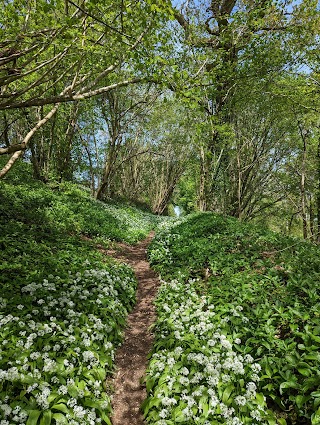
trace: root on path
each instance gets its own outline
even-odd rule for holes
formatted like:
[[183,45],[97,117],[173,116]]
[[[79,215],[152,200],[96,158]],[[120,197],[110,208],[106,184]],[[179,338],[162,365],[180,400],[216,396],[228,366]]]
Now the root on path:
[[144,383],[144,379],[147,365],[147,355],[151,350],[153,342],[153,337],[149,327],[156,321],[156,312],[153,302],[160,284],[158,278],[150,268],[146,255],[146,249],[154,234],[150,234],[147,239],[134,246],[130,246],[120,243],[115,251],[108,251],[108,254],[130,265],[134,270],[138,281],[137,296],[137,302],[132,312],[128,315],[127,326],[125,330],[123,345],[117,350],[115,359],[116,371],[113,383],[114,389],[114,394],[112,400],[113,413],[112,420],[112,425],[144,425],[143,417],[140,407],[146,396],[146,391]]

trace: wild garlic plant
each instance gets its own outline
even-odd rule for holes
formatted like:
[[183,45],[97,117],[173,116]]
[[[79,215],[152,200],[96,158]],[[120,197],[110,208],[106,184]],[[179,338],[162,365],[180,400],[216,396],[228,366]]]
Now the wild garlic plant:
[[[266,424],[269,416],[263,395],[257,392],[257,384],[261,368],[258,362],[249,354],[243,355],[238,353],[237,346],[246,343],[227,332],[224,325],[229,320],[224,320],[216,314],[215,308],[207,297],[201,295],[197,289],[197,281],[189,280],[186,284],[176,280],[162,285],[157,299],[158,313],[158,320],[155,328],[157,337],[154,349],[155,352],[151,358],[147,378],[148,398],[144,405],[146,418],[149,423],[159,425],[172,425],[177,423],[210,425],[215,424],[237,425],[246,424]],[[241,317],[244,323],[248,320],[242,313],[242,306],[230,307],[230,315]]]
[[[319,316],[320,299],[319,295],[320,265],[319,247],[309,242],[281,235],[264,228],[213,213],[195,213],[185,218],[183,222],[159,232],[149,248],[149,258],[154,269],[167,281],[175,279],[183,283],[181,293],[176,301],[170,301],[171,290],[167,290],[164,297],[158,299],[159,316],[157,338],[154,352],[166,355],[177,347],[189,350],[206,350],[214,332],[226,337],[236,355],[235,359],[247,361],[249,354],[253,359],[254,369],[244,362],[244,375],[239,374],[230,380],[232,384],[223,396],[234,410],[237,418],[232,419],[235,423],[240,420],[245,424],[266,422],[270,425],[307,424],[320,425],[319,371],[320,325]],[[153,396],[160,387],[167,384],[164,376],[167,372],[154,371],[161,377],[153,378],[151,374],[147,381],[150,395],[145,407],[149,422],[156,423],[160,420],[187,423],[203,423],[207,420],[212,424],[231,422],[230,418],[225,418],[217,409],[213,419],[206,419],[207,414],[201,407],[193,407],[193,414],[198,409],[197,418],[187,419],[180,413],[186,406],[179,407],[164,418],[159,417],[159,401]],[[256,385],[256,400],[267,414],[257,414],[254,401],[245,400],[244,389],[250,381]],[[224,353],[224,337],[215,339],[210,353]],[[192,303],[195,292],[195,308],[199,310],[199,317],[190,321],[189,305],[185,302]],[[208,323],[209,331],[203,322],[211,307],[213,314]],[[190,370],[197,367],[188,360],[183,359],[183,366]],[[173,396],[178,404],[180,400],[181,387]],[[205,305],[200,309],[201,297],[205,296]],[[200,279],[192,285],[190,290],[190,279]],[[216,385],[221,394],[224,383]],[[209,383],[202,380],[201,385],[208,387]],[[201,334],[201,328],[205,329],[203,338]],[[161,338],[162,333],[167,339]]]
[[0,358],[0,425],[19,424],[72,424],[70,425],[109,423],[110,399],[105,387],[106,374],[112,370],[115,348],[121,340],[121,329],[124,325],[127,312],[135,300],[136,281],[131,270],[123,265],[113,265],[101,270],[90,269],[87,264],[88,269],[64,280],[52,275],[40,283],[33,283],[26,285],[16,294],[9,294],[1,299],[2,311],[0,318],[1,333]]

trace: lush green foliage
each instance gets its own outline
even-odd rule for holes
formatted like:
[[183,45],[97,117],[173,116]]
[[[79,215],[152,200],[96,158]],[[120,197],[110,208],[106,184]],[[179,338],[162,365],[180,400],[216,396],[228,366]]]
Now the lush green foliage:
[[131,270],[124,265],[103,267],[87,262],[82,266],[87,268],[66,279],[51,275],[42,282],[25,285],[15,289],[14,294],[1,290],[0,295],[2,313],[0,317],[2,330],[1,334],[0,389],[0,415],[8,421],[0,424],[18,423],[31,425],[36,424],[82,424],[111,423],[108,416],[111,410],[109,397],[103,384],[107,373],[111,372],[114,355],[114,348],[121,342],[121,329],[124,325],[127,312],[135,301],[135,279]]
[[[70,99],[77,94],[78,100],[93,95],[98,88],[105,87],[113,83],[118,84],[131,75],[133,70],[143,76],[150,71],[154,60],[148,55],[142,54],[141,49],[152,49],[153,43],[159,42],[161,30],[160,23],[164,25],[170,14],[170,5],[165,1],[124,1],[120,2],[106,1],[88,1],[80,6],[76,2],[60,0],[50,1],[41,0],[32,3],[17,0],[9,2],[5,1],[0,2],[1,18],[0,33],[3,63],[8,66],[0,68],[0,82],[7,85],[9,96],[4,96],[0,92],[0,109],[9,108],[13,105],[17,106],[40,104],[54,104],[57,100]],[[127,73],[119,72],[120,64],[125,66]],[[66,87],[70,88],[66,97]]]
[[104,385],[106,375],[112,370],[114,350],[121,341],[121,331],[125,323],[127,312],[134,304],[136,281],[132,271],[128,266],[118,264],[98,251],[112,240],[133,242],[145,236],[158,220],[132,207],[108,205],[92,200],[87,191],[70,184],[58,185],[50,188],[39,182],[24,183],[24,171],[19,169],[14,183],[2,182],[0,188],[0,243],[1,247],[0,256],[1,283],[0,292],[0,421],[1,425],[17,423],[30,425],[41,424],[84,424],[109,423],[110,401]]
[[101,203],[93,200],[87,191],[71,184],[55,185],[50,188],[39,182],[32,181],[27,185],[23,181],[23,176],[19,170],[16,181],[12,183],[2,182],[0,186],[0,196],[1,200],[0,211],[2,219],[1,226],[1,270],[2,278],[10,284],[20,278],[29,282],[38,277],[42,279],[49,273],[57,274],[62,277],[68,271],[77,272],[79,265],[86,259],[99,258],[99,253],[91,251],[92,239],[107,246],[111,240],[124,241],[133,243],[145,237],[156,224],[156,217],[132,207]]
[[[154,354],[151,359],[147,385],[149,396],[145,406],[148,422],[157,424],[190,423],[210,424],[215,423],[241,424],[257,423],[259,415],[264,424],[320,424],[320,375],[319,371],[320,325],[320,295],[319,286],[320,260],[318,247],[298,239],[289,238],[228,218],[207,213],[192,215],[158,234],[150,248],[150,261],[165,280],[176,280],[164,286],[157,301],[159,318],[156,327],[157,334]],[[248,386],[254,390],[251,395],[247,394]]]

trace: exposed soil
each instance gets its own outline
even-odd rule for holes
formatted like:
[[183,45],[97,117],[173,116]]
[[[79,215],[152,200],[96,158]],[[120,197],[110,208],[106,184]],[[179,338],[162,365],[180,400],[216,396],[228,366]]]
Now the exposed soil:
[[155,273],[151,270],[146,257],[146,249],[154,234],[150,234],[147,239],[134,246],[130,246],[123,244],[118,244],[115,250],[108,250],[108,254],[130,265],[134,270],[138,281],[137,296],[137,302],[133,311],[128,315],[127,326],[125,330],[124,341],[121,347],[117,350],[115,359],[116,371],[113,383],[114,389],[114,393],[112,401],[113,410],[112,425],[144,425],[143,417],[140,407],[146,396],[146,391],[144,383],[144,379],[147,365],[147,355],[151,351],[153,340],[153,336],[150,330],[150,326],[154,323],[156,316],[155,308],[153,304],[160,283]]

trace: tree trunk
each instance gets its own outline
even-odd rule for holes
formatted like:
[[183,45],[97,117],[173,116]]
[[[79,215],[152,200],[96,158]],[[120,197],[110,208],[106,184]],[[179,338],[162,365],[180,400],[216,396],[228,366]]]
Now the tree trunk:
[[59,170],[58,174],[60,179],[60,181],[65,180],[71,180],[72,178],[73,172],[71,164],[72,158],[72,148],[74,137],[76,130],[76,122],[78,115],[79,108],[79,104],[76,103],[72,105],[70,113],[67,127],[66,132],[66,136],[64,142],[64,146],[62,146],[61,153],[62,157],[60,158],[59,165]]
[[[46,148],[44,139],[45,137],[41,128],[40,135],[35,140],[30,140],[31,160],[33,168],[33,174],[34,178],[40,181],[46,182],[48,180],[45,176],[44,166],[45,162],[46,154]],[[39,107],[36,113],[38,120],[42,120],[44,116],[43,112],[43,107]]]
[[107,158],[106,158],[104,170],[100,185],[99,186],[97,191],[96,198],[101,200],[106,191],[110,184],[112,170],[113,170],[117,156],[117,151],[116,140],[113,136],[111,140],[109,147],[108,146]]
[[168,205],[169,203],[176,186],[177,182],[180,178],[180,174],[176,176],[175,177],[171,184],[169,184],[164,193],[162,197],[162,198],[154,211],[155,214],[161,215],[167,212],[168,210]]
[[9,130],[10,126],[8,122],[7,117],[6,111],[3,111],[4,126],[4,130],[2,134],[3,134],[4,138],[4,141],[7,148],[9,148],[10,144],[9,135]]
[[309,201],[309,223],[311,235],[313,240],[315,240],[315,234],[314,221],[315,217],[314,216],[313,201],[312,197],[310,194]]
[[238,147],[237,152],[237,161],[238,181],[237,188],[238,208],[238,217],[241,221],[242,215],[242,177],[241,166],[240,155],[239,146],[236,147]]
[[42,170],[38,156],[36,152],[35,147],[33,143],[30,144],[31,154],[31,160],[33,167],[33,175],[35,179],[46,182],[46,180],[42,172]]
[[319,138],[317,150],[317,169],[318,179],[317,198],[317,241],[320,242],[320,138]]
[[306,160],[307,156],[306,141],[306,137],[302,135],[303,141],[303,152],[302,156],[301,173],[300,189],[301,197],[301,212],[303,227],[303,235],[304,239],[307,239],[308,235],[307,221],[306,202],[305,184],[306,176]]
[[[31,129],[23,140],[21,144],[25,148],[39,128],[40,128],[48,121],[52,118],[57,111],[60,105],[59,103],[52,108],[50,112]],[[17,160],[21,157],[24,151],[25,150],[20,150],[16,152],[15,152],[5,166],[0,171],[0,178],[4,177],[12,167]]]
[[206,202],[206,189],[208,172],[207,167],[207,162],[205,150],[204,146],[200,146],[200,174],[199,195],[199,199],[198,204],[199,210],[203,212],[206,211],[207,207]]

